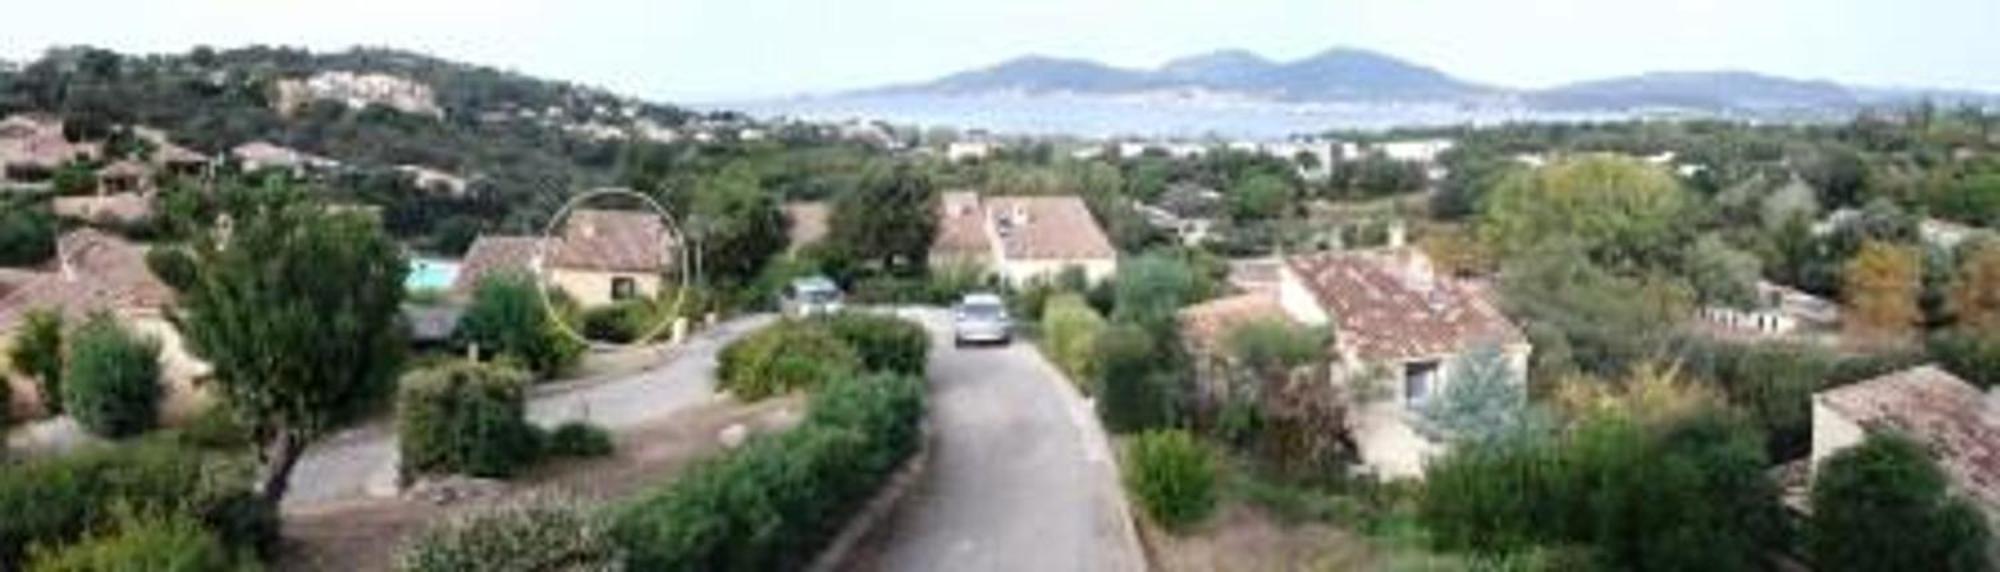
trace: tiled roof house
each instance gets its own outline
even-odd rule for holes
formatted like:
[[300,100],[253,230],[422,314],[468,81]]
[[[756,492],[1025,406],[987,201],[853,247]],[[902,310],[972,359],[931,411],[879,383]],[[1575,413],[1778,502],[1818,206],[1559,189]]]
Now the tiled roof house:
[[1099,282],[1115,274],[1118,253],[1083,201],[1076,196],[1015,196],[983,197],[968,191],[945,192],[940,201],[938,230],[930,255],[932,265],[970,264],[986,267],[1005,282],[1016,285],[1053,279],[1068,269],[1081,270],[1088,282]]
[[660,218],[648,212],[577,209],[570,212],[558,237],[547,239],[518,236],[480,236],[469,249],[453,285],[454,294],[469,296],[481,278],[505,270],[535,271],[539,262],[544,278],[586,306],[600,305],[628,297],[649,297],[657,294],[663,277],[681,263],[672,256],[675,237]]
[[1894,432],[1925,446],[1951,479],[1956,488],[1978,503],[1990,517],[2000,516],[2000,399],[1983,393],[1969,383],[1937,367],[1925,365],[1821,392],[1812,396],[1812,462],[1815,467],[1831,455],[1862,442],[1870,434]]

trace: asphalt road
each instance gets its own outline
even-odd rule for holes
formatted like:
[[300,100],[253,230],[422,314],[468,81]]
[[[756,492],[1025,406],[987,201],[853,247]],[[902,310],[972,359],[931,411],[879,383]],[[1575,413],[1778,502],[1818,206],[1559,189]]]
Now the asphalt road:
[[1034,570],[1039,572],[1143,570],[1143,557],[1129,526],[1115,466],[1102,430],[1079,394],[1030,344],[1021,341],[1006,347],[952,348],[947,320],[940,311],[919,312],[933,329],[936,349],[931,359],[933,446],[931,466],[877,536],[867,569],[930,571]]
[[[528,419],[547,428],[568,420],[586,420],[615,431],[715,399],[713,375],[716,354],[729,341],[772,320],[770,316],[752,316],[731,321],[690,338],[686,344],[665,350],[656,366],[639,373],[565,382],[536,388],[528,403]],[[392,426],[385,421],[349,430],[312,445],[293,473],[284,508],[291,509],[360,498],[395,495],[397,456]]]

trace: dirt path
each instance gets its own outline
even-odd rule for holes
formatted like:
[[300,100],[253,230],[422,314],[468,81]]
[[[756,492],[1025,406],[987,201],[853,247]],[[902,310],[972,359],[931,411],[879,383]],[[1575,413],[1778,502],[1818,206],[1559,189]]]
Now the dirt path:
[[586,461],[561,461],[511,481],[499,496],[448,505],[398,498],[375,498],[324,504],[287,512],[285,526],[286,548],[276,568],[290,570],[355,572],[389,569],[399,548],[432,523],[457,513],[537,492],[558,491],[594,501],[626,497],[668,480],[690,463],[721,450],[717,434],[730,425],[742,423],[756,433],[781,430],[795,423],[803,409],[803,398],[790,397],[746,405],[733,402],[720,402],[688,409],[669,418],[634,426],[617,434],[617,451],[612,457]]

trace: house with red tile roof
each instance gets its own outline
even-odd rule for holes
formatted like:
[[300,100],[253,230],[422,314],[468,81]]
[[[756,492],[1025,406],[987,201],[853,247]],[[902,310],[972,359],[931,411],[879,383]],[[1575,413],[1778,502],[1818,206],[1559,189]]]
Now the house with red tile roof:
[[[208,400],[197,388],[197,381],[208,374],[209,366],[191,354],[166,314],[174,296],[172,289],[155,277],[145,263],[145,247],[86,227],[64,234],[58,241],[58,254],[51,268],[35,272],[13,272],[15,285],[0,295],[0,346],[6,346],[29,312],[43,310],[60,313],[70,325],[78,323],[95,313],[104,312],[115,316],[128,327],[161,342],[162,378],[168,389],[161,413],[166,420],[184,419]],[[32,404],[39,401],[32,385],[17,379],[13,395]]]
[[508,270],[537,273],[549,284],[558,287],[585,307],[603,305],[627,298],[649,298],[659,294],[665,276],[678,269],[681,261],[674,258],[672,246],[677,240],[661,218],[649,212],[584,209],[571,210],[556,236],[546,239],[518,236],[480,236],[469,248],[452,290],[460,296],[469,295],[483,277]]
[[1826,458],[1864,441],[1871,434],[1896,433],[1926,448],[1951,480],[1954,488],[1983,509],[1991,519],[2000,519],[2000,397],[1983,393],[1973,385],[1933,365],[1924,365],[1820,392],[1812,396],[1812,467],[1817,468]]
[[1484,347],[1495,347],[1523,381],[1532,347],[1520,330],[1503,315],[1482,290],[1435,269],[1423,252],[1394,242],[1386,248],[1321,252],[1287,257],[1279,270],[1274,303],[1296,323],[1329,328],[1333,335],[1330,369],[1333,387],[1356,400],[1348,421],[1365,466],[1382,477],[1421,478],[1425,462],[1445,449],[1443,437],[1420,430],[1414,416],[1426,403],[1442,394],[1460,374],[1460,358]]
[[987,269],[1004,282],[1017,287],[1052,280],[1069,270],[1081,271],[1088,282],[1097,283],[1116,273],[1118,253],[1083,201],[1077,196],[1013,196],[981,197],[970,191],[945,192],[940,200],[938,229],[929,257],[932,267],[969,265]]

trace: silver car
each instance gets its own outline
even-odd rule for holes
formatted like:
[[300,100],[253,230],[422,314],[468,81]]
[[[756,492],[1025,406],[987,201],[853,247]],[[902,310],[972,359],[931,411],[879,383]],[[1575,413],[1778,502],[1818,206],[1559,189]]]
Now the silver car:
[[836,283],[826,277],[811,277],[794,280],[787,288],[783,296],[782,305],[785,315],[793,317],[808,317],[835,314],[842,310],[842,294]]
[[993,294],[968,294],[953,308],[953,318],[955,345],[962,346],[975,343],[992,343],[1005,344],[1011,342],[1012,322],[1002,298]]

